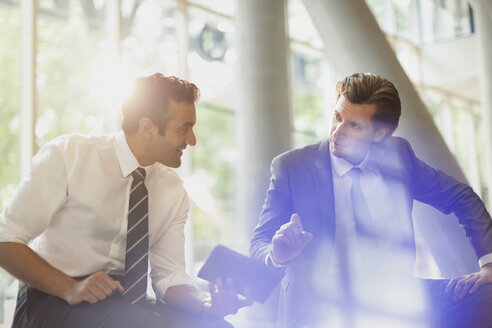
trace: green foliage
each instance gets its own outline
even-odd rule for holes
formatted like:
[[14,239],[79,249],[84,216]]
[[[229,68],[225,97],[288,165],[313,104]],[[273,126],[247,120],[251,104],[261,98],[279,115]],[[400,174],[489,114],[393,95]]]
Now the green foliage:
[[324,114],[321,97],[308,88],[297,87],[295,91],[294,118],[294,124],[296,133],[294,135],[296,146],[301,146],[315,142],[323,136],[318,131],[328,130],[329,126],[324,126],[323,121]]
[[235,178],[235,164],[236,160],[235,143],[235,122],[233,110],[215,103],[203,102],[197,108],[197,124],[195,129],[197,138],[197,144],[193,151],[193,160],[194,174],[198,174],[203,178],[217,205],[219,217],[212,218],[196,207],[193,213],[195,246],[195,255],[198,260],[205,258],[216,243],[223,241],[224,236],[230,236],[234,228]]
[[[103,40],[101,31],[91,31],[84,17],[71,13],[67,21],[54,19],[50,17],[41,16],[38,22],[38,50],[37,63],[38,67],[37,74],[38,98],[38,123],[36,127],[37,145],[41,146],[49,140],[59,135],[69,133],[87,133],[91,131],[90,127],[85,122],[87,116],[91,115],[103,118],[103,107],[90,97],[90,85],[92,69],[91,65],[101,50]],[[81,5],[77,2],[72,0],[70,9],[74,11]]]

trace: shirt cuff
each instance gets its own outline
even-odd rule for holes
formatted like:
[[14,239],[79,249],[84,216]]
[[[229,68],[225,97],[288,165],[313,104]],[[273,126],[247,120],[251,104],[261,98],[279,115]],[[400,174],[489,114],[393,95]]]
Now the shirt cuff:
[[265,264],[268,266],[272,266],[276,268],[278,268],[285,269],[286,265],[287,264],[281,264],[276,261],[273,255],[271,247],[265,258]]
[[480,268],[487,264],[492,262],[492,253],[490,253],[483,255],[479,260],[479,264]]
[[190,276],[183,272],[174,272],[159,281],[153,285],[156,296],[158,299],[163,301],[168,288],[179,285],[187,285],[196,286],[194,282]]

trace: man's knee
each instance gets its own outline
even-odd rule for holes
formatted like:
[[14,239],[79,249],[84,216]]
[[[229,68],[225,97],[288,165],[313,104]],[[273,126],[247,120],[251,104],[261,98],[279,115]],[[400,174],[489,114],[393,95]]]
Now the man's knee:
[[142,306],[129,304],[124,302],[119,302],[113,306],[108,307],[103,311],[99,311],[96,322],[93,323],[95,327],[134,328],[158,328],[164,327],[162,320],[158,314]]

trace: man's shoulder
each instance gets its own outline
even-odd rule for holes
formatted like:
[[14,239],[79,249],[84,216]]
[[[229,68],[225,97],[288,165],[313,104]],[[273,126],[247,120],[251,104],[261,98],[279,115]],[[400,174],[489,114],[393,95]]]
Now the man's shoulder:
[[320,150],[327,142],[327,140],[321,140],[316,143],[297,148],[282,153],[274,158],[274,161],[282,161],[282,162],[294,165],[297,164],[301,164],[305,165],[306,163],[311,161],[314,162],[318,155]]
[[86,147],[84,146],[93,147],[108,147],[113,145],[114,135],[102,135],[72,134],[67,134],[56,137],[45,144],[46,147],[56,147],[67,150],[79,147]]
[[411,148],[410,144],[407,139],[397,136],[392,136],[380,143],[379,144],[380,147],[384,149],[389,150],[398,151],[404,148]]

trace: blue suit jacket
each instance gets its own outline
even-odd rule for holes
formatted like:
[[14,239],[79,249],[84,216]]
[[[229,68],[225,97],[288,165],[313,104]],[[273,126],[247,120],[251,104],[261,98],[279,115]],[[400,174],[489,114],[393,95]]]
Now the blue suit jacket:
[[[271,168],[271,180],[259,222],[254,231],[250,249],[251,256],[263,262],[271,244],[272,237],[282,224],[288,222],[293,212],[300,215],[305,230],[312,232],[315,237],[299,256],[287,265],[286,274],[282,282],[278,318],[282,327],[296,327],[316,287],[313,281],[319,261],[327,261],[326,254],[322,249],[332,247],[335,234],[335,217],[334,196],[328,140],[324,140],[318,143],[284,153],[274,159]],[[465,229],[478,257],[492,252],[492,221],[481,200],[470,187],[419,160],[406,140],[401,138],[393,137],[372,146],[369,159],[377,165],[390,191],[394,190],[397,198],[388,201],[395,202],[397,213],[388,228],[394,239],[410,244],[411,252],[415,251],[413,228],[411,213],[414,199],[431,205],[447,214],[454,212]],[[405,268],[411,276],[414,263],[412,256],[412,263],[407,263]]]

